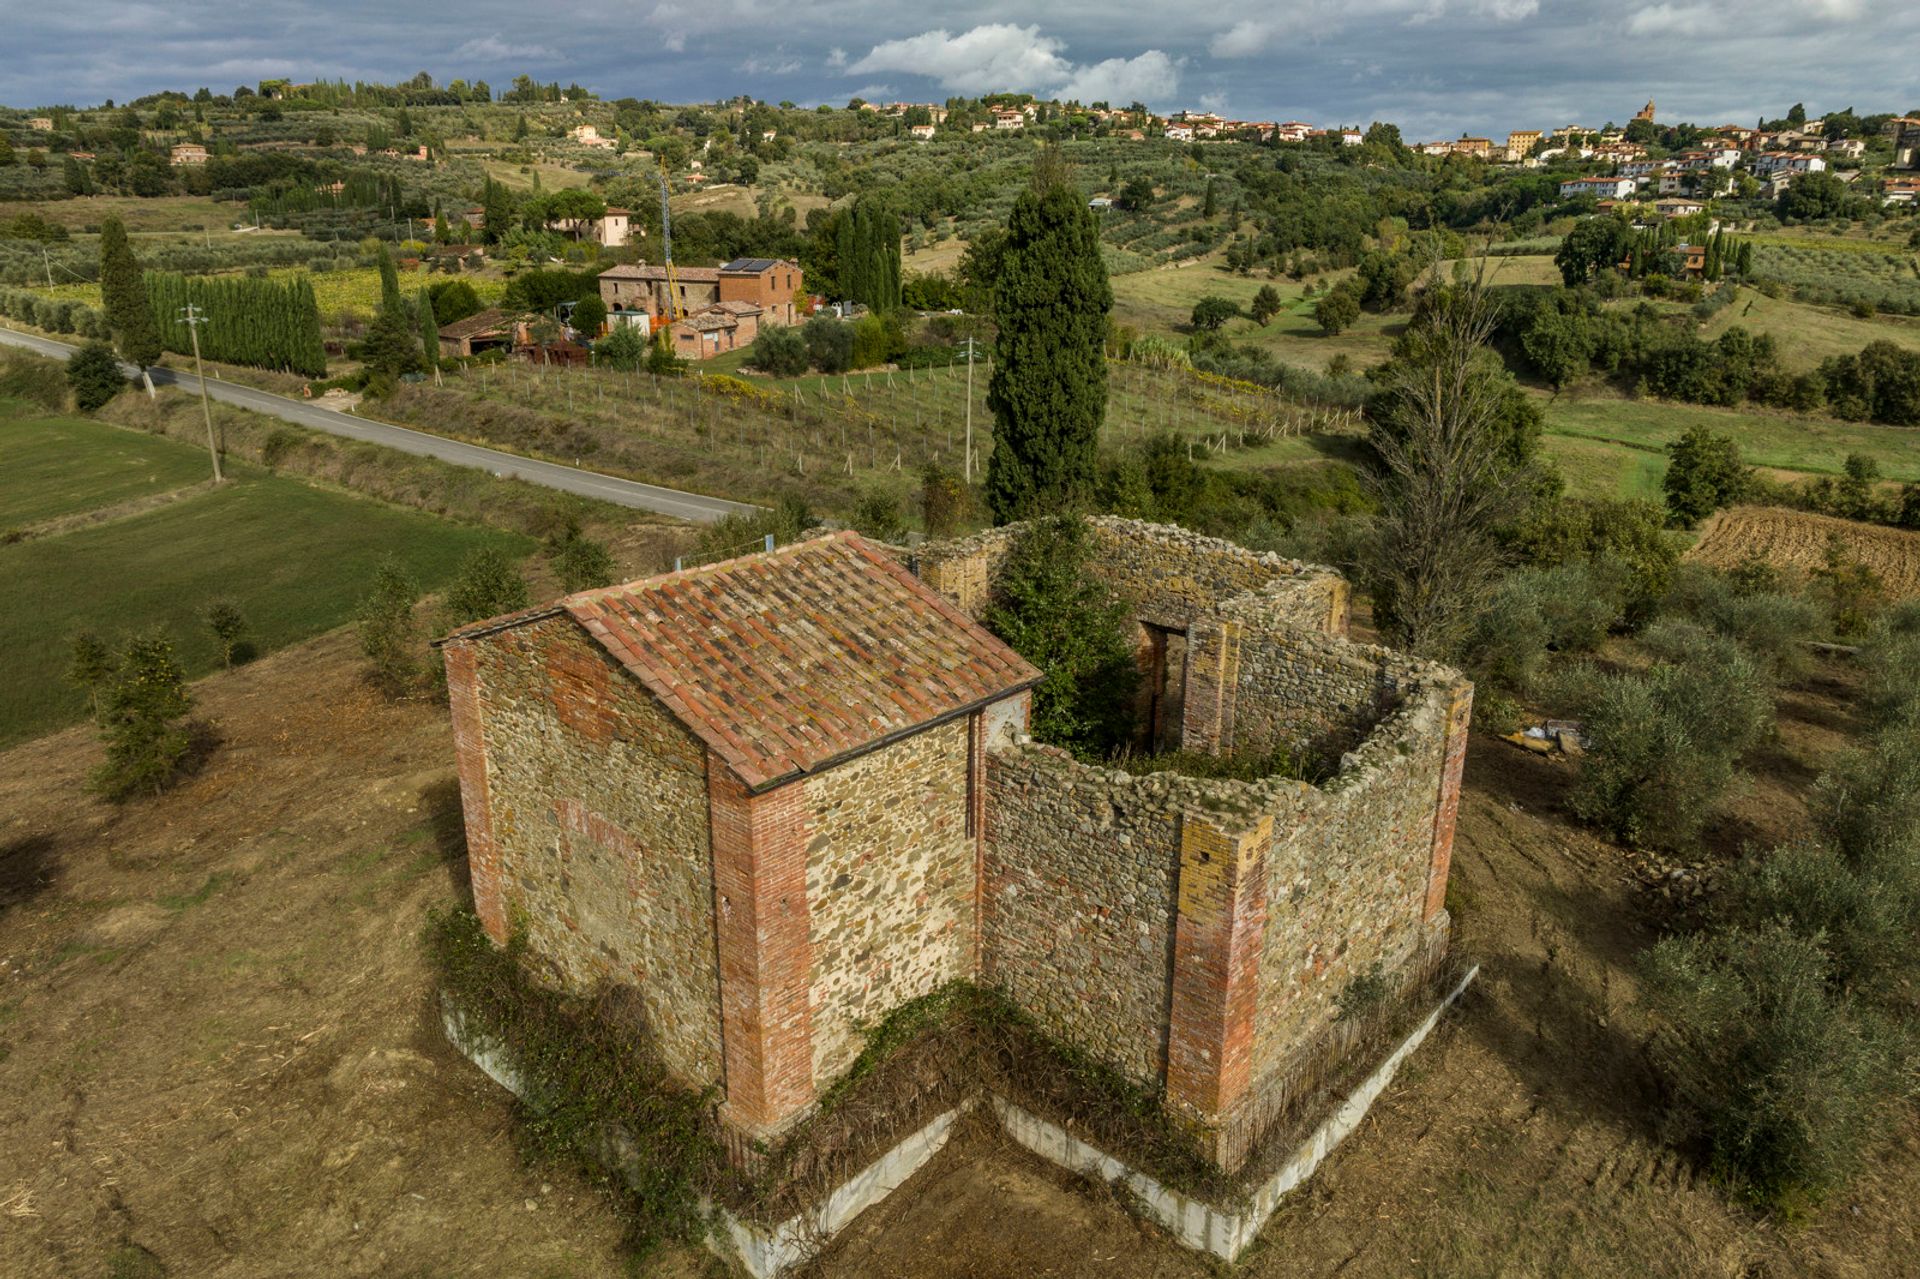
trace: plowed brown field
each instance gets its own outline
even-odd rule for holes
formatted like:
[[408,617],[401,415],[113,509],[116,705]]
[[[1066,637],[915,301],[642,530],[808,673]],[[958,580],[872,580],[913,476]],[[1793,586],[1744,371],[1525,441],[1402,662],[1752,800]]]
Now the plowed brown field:
[[1703,524],[1698,541],[1687,558],[1718,568],[1732,568],[1756,556],[1779,568],[1810,571],[1823,566],[1830,538],[1837,536],[1846,542],[1852,554],[1879,575],[1889,595],[1898,598],[1920,597],[1920,533],[1782,508],[1744,506],[1717,512]]

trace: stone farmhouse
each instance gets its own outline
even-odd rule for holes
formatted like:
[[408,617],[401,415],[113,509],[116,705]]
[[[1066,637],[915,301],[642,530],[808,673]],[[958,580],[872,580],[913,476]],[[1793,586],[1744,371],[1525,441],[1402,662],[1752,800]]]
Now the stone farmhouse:
[[587,592],[461,629],[443,640],[476,911],[496,942],[518,929],[554,981],[582,990],[607,981],[634,987],[667,1069],[690,1086],[717,1088],[721,1125],[739,1160],[808,1115],[861,1051],[863,1026],[957,978],[992,985],[1029,1012],[1047,1032],[1159,1091],[1205,1157],[1229,1172],[1239,1169],[1341,1043],[1337,997],[1363,976],[1408,990],[1435,972],[1447,949],[1446,887],[1472,687],[1453,671],[1347,638],[1349,587],[1336,573],[1166,527],[1104,516],[1092,520],[1093,570],[1132,603],[1143,682],[1141,745],[1223,755],[1288,751],[1324,763],[1323,780],[1226,780],[1091,766],[1025,735],[1035,670],[979,622],[1020,526],[907,550],[836,532],[775,550]]
[[650,332],[670,322],[676,355],[702,360],[751,343],[760,327],[798,324],[805,277],[799,265],[782,259],[741,258],[717,267],[674,267],[671,277],[665,265],[635,264],[616,266],[600,274],[600,292],[609,312],[609,324],[639,324]]

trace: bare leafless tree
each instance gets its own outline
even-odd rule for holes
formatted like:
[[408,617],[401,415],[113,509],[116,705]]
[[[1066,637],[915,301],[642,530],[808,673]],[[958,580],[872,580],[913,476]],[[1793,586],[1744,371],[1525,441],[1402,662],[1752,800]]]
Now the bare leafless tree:
[[1501,565],[1494,531],[1511,507],[1521,486],[1505,453],[1498,423],[1505,393],[1504,376],[1485,351],[1496,322],[1479,279],[1453,285],[1444,300],[1428,308],[1402,354],[1389,369],[1375,402],[1379,412],[1370,438],[1376,462],[1367,479],[1378,502],[1378,521],[1365,567],[1383,632],[1397,645],[1422,655],[1445,656],[1454,651],[1489,595]]

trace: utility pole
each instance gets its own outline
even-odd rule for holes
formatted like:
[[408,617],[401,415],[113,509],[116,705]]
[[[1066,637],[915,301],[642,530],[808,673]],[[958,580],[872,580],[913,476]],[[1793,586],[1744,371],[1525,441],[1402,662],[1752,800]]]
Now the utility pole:
[[54,285],[50,262],[50,256],[46,246],[43,242],[43,263],[46,272],[48,288],[52,289]]
[[219,453],[216,443],[198,337],[198,326],[207,321],[197,306],[190,304],[180,310],[181,321],[189,327],[199,383],[206,431],[213,472],[213,478],[216,485],[224,482]]
[[972,481],[973,461],[971,419],[971,401],[973,378],[974,350],[974,338],[970,335],[967,340],[967,376],[964,447],[965,451],[964,470],[965,481],[970,485]]

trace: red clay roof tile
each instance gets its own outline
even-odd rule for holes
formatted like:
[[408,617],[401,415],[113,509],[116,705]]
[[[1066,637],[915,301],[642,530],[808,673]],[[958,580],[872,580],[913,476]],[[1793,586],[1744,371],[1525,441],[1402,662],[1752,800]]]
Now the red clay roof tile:
[[811,771],[887,738],[1037,682],[1040,673],[950,602],[849,531],[763,553],[570,596],[560,604],[752,788],[760,789]]

